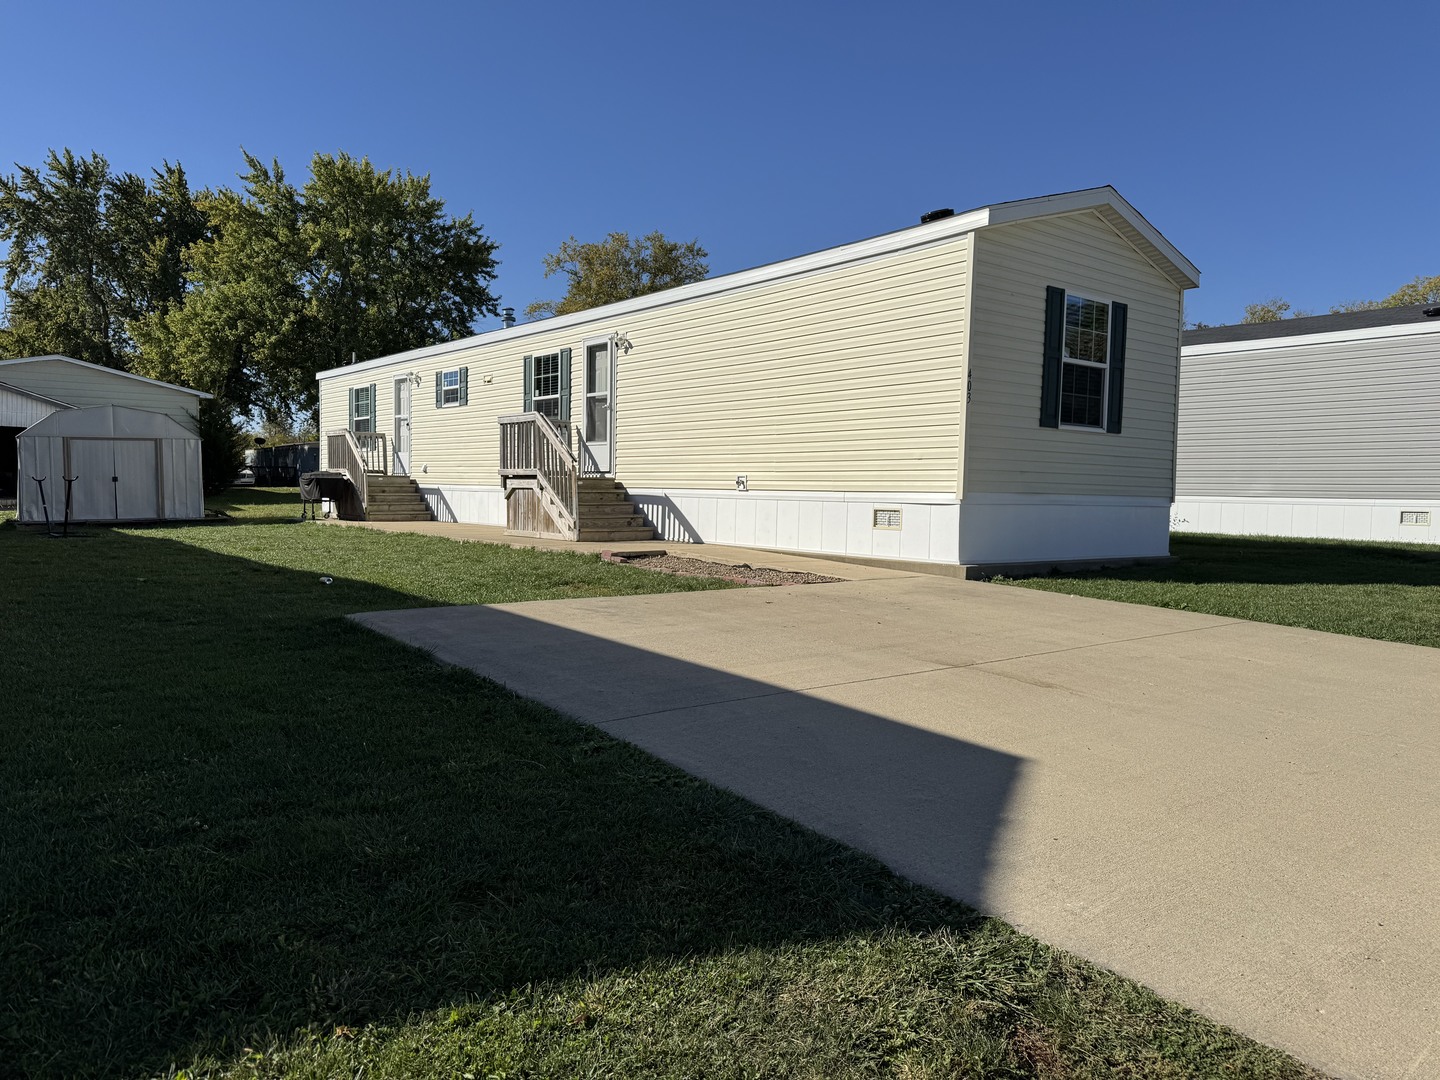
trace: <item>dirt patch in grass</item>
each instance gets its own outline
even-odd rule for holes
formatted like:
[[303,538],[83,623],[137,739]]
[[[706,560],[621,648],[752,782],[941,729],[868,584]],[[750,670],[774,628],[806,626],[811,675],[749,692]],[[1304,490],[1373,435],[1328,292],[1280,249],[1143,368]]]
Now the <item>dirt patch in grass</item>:
[[845,579],[806,572],[780,570],[743,564],[726,564],[668,554],[627,556],[623,553],[608,552],[603,555],[607,560],[657,572],[681,576],[712,578],[753,586],[807,585],[840,581]]

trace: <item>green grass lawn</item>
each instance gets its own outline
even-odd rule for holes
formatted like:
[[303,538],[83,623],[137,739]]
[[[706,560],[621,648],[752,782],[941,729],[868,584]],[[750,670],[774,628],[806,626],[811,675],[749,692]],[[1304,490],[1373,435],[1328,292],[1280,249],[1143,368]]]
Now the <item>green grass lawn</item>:
[[1018,586],[1212,614],[1440,648],[1440,547],[1423,545],[1178,534],[1171,537],[1171,550],[1179,562],[1163,566],[1141,566],[1071,575],[1003,580]]
[[650,574],[597,559],[285,521],[299,506],[288,494],[257,490],[220,498],[233,524],[125,530],[86,529],[84,539],[58,540],[0,524],[0,792],[0,1076],[283,1077],[800,1076],[1295,1077],[1312,1075],[1289,1059],[890,874],[877,864],[490,683],[349,624],[345,612],[421,605],[703,589],[716,583]]

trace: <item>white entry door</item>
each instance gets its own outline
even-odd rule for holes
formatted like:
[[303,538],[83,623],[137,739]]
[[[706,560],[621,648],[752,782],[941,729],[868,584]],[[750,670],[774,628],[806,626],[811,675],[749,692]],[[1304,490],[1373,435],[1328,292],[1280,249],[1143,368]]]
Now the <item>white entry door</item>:
[[411,445],[411,384],[408,377],[394,380],[393,453],[393,471],[395,475],[408,476]]
[[583,433],[586,456],[583,467],[588,474],[610,474],[613,468],[614,386],[614,359],[611,338],[588,340],[584,342],[584,398]]

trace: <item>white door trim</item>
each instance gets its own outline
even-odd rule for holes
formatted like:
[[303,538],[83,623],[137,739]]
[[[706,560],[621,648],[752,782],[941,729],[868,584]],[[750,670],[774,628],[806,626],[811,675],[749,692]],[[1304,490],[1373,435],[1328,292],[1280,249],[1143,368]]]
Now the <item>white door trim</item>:
[[411,418],[413,406],[412,384],[408,376],[402,376],[393,380],[392,465],[394,475],[408,476],[412,429]]
[[[614,471],[616,417],[615,412],[616,352],[614,335],[583,338],[581,354],[582,376],[581,429],[584,439],[586,460],[581,464],[585,472],[603,475],[613,475]],[[592,386],[590,349],[604,346],[606,354],[606,385],[603,391],[596,391]],[[591,399],[605,398],[606,438],[602,441],[592,439],[592,425]]]

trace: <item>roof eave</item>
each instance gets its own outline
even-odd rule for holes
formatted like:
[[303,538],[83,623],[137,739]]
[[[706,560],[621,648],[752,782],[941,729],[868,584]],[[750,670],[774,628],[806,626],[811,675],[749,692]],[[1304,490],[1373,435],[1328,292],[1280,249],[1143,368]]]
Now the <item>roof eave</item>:
[[153,386],[161,387],[193,395],[202,400],[213,400],[214,395],[201,391],[138,375],[118,369],[96,364],[59,354],[47,354],[39,356],[18,358],[8,360],[0,360],[0,367],[18,364],[46,361],[59,361],[146,383]]
[[1093,210],[1101,214],[1114,229],[1182,290],[1199,287],[1200,270],[1191,262],[1110,185],[1099,187],[1000,204],[989,208],[991,225]]

